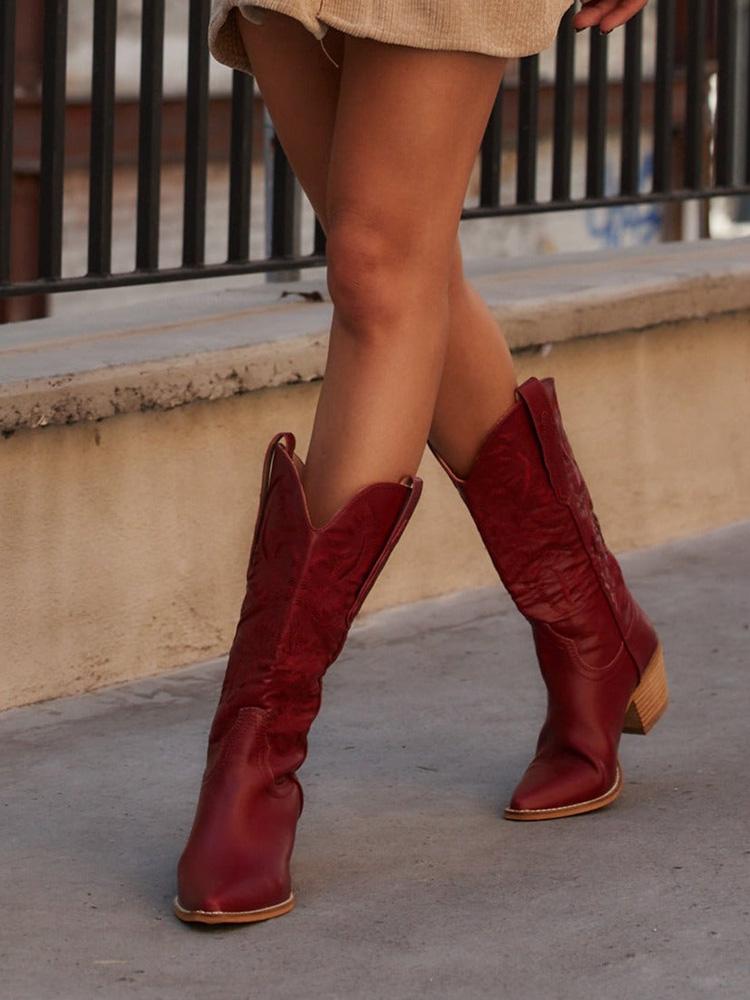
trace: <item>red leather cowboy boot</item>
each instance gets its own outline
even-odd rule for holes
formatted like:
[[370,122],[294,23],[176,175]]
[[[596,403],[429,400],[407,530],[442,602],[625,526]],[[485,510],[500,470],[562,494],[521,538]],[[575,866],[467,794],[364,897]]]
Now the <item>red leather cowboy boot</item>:
[[547,713],[534,756],[503,815],[510,820],[553,819],[598,809],[612,802],[621,792],[622,774],[617,755],[621,732],[647,733],[666,708],[668,696],[661,645],[652,624],[626,587],[618,562],[604,542],[592,502],[563,427],[553,379],[530,378],[516,389],[515,402],[487,433],[465,478],[457,477],[430,443],[430,448],[459,491],[470,512],[506,589],[532,628],[536,651],[548,694]]
[[350,624],[409,520],[421,492],[422,479],[408,476],[400,482],[376,482],[361,489],[320,528],[311,525],[292,432],[281,432],[271,440],[265,456],[259,505],[247,575],[247,588],[208,742],[207,761],[192,829],[178,864],[178,893],[173,906],[179,919],[206,923],[249,922],[280,916],[294,906],[289,867],[298,819],[303,807],[303,792],[295,773],[307,755],[307,733],[320,708],[322,677],[343,646]]

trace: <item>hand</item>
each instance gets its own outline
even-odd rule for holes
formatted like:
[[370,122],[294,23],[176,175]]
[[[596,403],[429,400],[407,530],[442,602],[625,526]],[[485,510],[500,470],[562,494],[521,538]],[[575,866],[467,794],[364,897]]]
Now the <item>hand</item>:
[[615,28],[624,24],[645,7],[649,0],[582,0],[584,6],[573,16],[573,24],[576,30],[598,26],[601,32],[608,33]]

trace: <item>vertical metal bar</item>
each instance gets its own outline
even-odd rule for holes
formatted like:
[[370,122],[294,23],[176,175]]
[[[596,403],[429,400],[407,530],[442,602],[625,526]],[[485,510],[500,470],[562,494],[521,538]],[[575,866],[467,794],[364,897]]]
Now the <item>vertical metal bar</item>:
[[313,253],[316,255],[326,253],[327,236],[316,214],[315,218],[314,230]]
[[717,56],[718,66],[715,150],[715,183],[719,186],[727,186],[732,184],[734,175],[737,55],[736,47],[739,17],[737,0],[719,0],[717,15]]
[[537,124],[538,116],[539,54],[535,53],[519,59],[518,121],[517,138],[518,155],[517,159],[516,200],[518,204],[526,204],[536,201],[536,180],[538,135]]
[[[45,0],[24,0],[23,8],[17,5],[15,32],[15,77],[12,95],[15,107],[12,183],[12,218],[10,260],[10,277],[13,283],[36,279],[39,274],[39,210],[41,129],[40,125],[41,107],[40,99],[43,75]],[[44,293],[33,293],[26,295],[1,297],[0,302],[0,323],[26,320],[46,316],[48,296]],[[28,115],[25,126],[22,119]]]
[[161,156],[161,110],[163,77],[164,0],[143,0],[142,11],[138,177],[136,254],[136,269],[154,269],[158,266]]
[[68,6],[67,0],[46,0],[44,14],[44,38],[41,135],[39,241],[38,271],[41,277],[54,278],[61,274],[64,150],[66,86],[66,65]]
[[274,131],[273,140],[272,193],[271,246],[271,257],[276,258],[292,256],[294,251],[296,224],[295,214],[296,200],[296,179],[279,139]]
[[687,9],[688,27],[686,62],[686,105],[684,186],[689,189],[701,190],[703,182],[703,153],[705,142],[706,83],[705,74],[706,32],[706,0],[692,0]]
[[607,36],[593,29],[590,33],[589,48],[589,73],[587,131],[586,192],[586,197],[602,197],[605,192],[607,98]]
[[209,71],[208,48],[206,42],[210,7],[209,0],[190,0],[189,17],[188,68],[186,110],[185,170],[182,261],[185,266],[203,264],[205,257],[205,232]]
[[249,241],[252,185],[252,157],[254,122],[253,103],[253,78],[246,73],[235,70],[233,74],[231,114],[229,204],[228,235],[228,261],[243,261],[249,259],[250,249]]
[[89,195],[88,273],[100,275],[111,273],[113,165],[117,0],[97,0],[94,7],[92,76],[91,95],[91,131]]
[[620,183],[620,194],[625,195],[636,194],[639,190],[640,166],[640,131],[641,107],[643,11],[639,11],[625,26],[625,41],[623,87],[623,104],[621,142]]
[[659,0],[657,11],[656,63],[654,97],[654,145],[653,168],[653,191],[667,192],[672,190],[672,105],[674,77],[675,21],[675,0]]
[[502,112],[504,88],[502,79],[500,83],[482,140],[480,155],[480,193],[479,202],[480,206],[487,206],[496,207],[500,205],[501,172],[502,154]]
[[11,252],[11,217],[13,174],[13,123],[15,76],[15,27],[16,5],[15,0],[4,0],[0,9],[0,282],[9,280],[10,274]]
[[552,199],[556,201],[570,200],[574,122],[575,70],[575,33],[572,22],[575,10],[573,4],[563,16],[556,40],[553,152],[552,185]]

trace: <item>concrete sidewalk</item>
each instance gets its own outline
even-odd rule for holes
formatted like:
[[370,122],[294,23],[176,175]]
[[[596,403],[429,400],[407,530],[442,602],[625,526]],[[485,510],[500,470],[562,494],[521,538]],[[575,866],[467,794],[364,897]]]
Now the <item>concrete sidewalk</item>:
[[398,1000],[409,998],[605,998],[746,998],[749,993],[750,836],[747,780],[750,527],[749,523],[621,558],[625,574],[662,635],[674,698],[667,716],[646,739],[624,736],[621,752],[626,784],[620,800],[600,813],[550,823],[514,824],[501,819],[501,810],[528,761],[544,711],[544,693],[537,673],[528,628],[498,587],[373,614],[355,624],[344,652],[326,678],[324,706],[311,735],[309,756],[300,773],[307,795],[292,866],[298,907],[282,919],[238,928],[186,928],[171,915],[175,862],[189,827],[223,663],[215,662],[91,695],[6,712],[0,719],[2,753],[0,991],[3,1000],[171,998]]

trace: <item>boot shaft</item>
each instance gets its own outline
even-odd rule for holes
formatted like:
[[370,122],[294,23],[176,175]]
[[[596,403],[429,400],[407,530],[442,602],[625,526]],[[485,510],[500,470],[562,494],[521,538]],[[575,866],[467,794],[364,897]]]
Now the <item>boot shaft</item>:
[[547,625],[575,644],[583,663],[598,669],[610,663],[622,644],[631,645],[634,662],[645,665],[656,634],[626,587],[618,562],[604,541],[588,488],[577,464],[562,421],[553,379],[530,378],[516,388],[516,401],[485,435],[466,477],[457,477],[433,447],[433,453],[450,477],[472,515],[499,576],[521,613],[536,626]]
[[230,653],[223,687],[211,739],[219,739],[239,706],[255,705],[273,714],[270,732],[282,740],[308,729],[319,708],[320,683],[325,670],[339,655],[352,621],[408,521],[420,495],[422,482],[418,477],[405,477],[406,482],[377,482],[363,487],[321,527],[312,526],[300,473],[302,464],[295,453],[295,437],[290,431],[275,435],[266,452],[256,524],[246,578],[246,590]]

